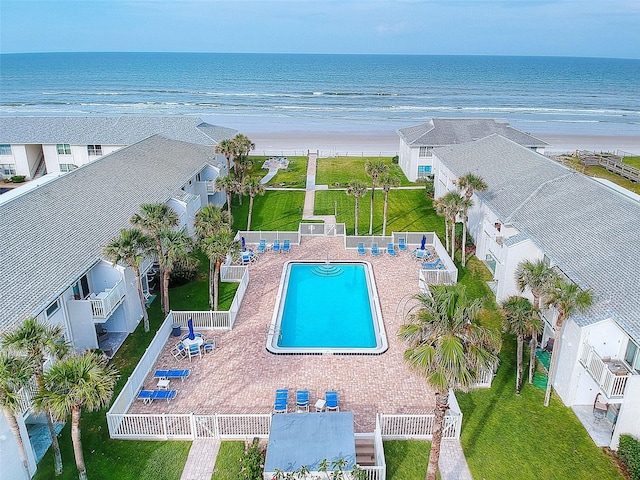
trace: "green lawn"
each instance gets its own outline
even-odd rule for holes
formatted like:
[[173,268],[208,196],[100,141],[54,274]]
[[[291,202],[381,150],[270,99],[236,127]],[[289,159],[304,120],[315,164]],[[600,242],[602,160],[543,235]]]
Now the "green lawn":
[[[287,169],[280,169],[274,178],[267,183],[267,186],[274,186],[292,188],[304,188],[306,184],[306,179],[308,158],[303,156],[297,156],[289,157],[288,155],[289,164]],[[268,173],[268,170],[262,168],[264,161],[270,157],[267,156],[250,156],[254,166],[253,169],[248,172],[251,177],[262,178]]]
[[[251,230],[268,230],[291,231],[298,230],[302,217],[305,191],[267,191],[264,196],[255,196],[252,217]],[[232,201],[233,223],[233,230],[246,230],[249,201],[249,197],[244,197],[242,205],[238,204],[237,195]]]
[[387,469],[387,480],[423,480],[426,475],[431,442],[411,440],[408,441],[384,441],[384,447],[385,461]]
[[[604,178],[637,194],[640,194],[640,184],[632,182],[629,180],[609,171],[602,167],[598,166],[585,166],[580,163],[579,159],[575,158],[570,159],[565,163],[572,168],[589,176],[593,177]],[[635,163],[627,162],[628,158],[634,159],[637,157],[626,157],[624,161],[636,167]]]
[[391,157],[334,157],[332,158],[319,158],[317,161],[316,184],[321,185],[329,185],[330,188],[347,187],[348,183],[354,180],[359,180],[363,182],[367,185],[371,185],[371,178],[365,173],[365,165],[368,160],[380,160],[389,165],[390,173],[401,179],[401,186],[406,186],[413,185],[406,177],[398,165],[392,164]]
[[[109,438],[105,410],[95,412],[83,412],[81,422],[83,449],[89,478],[133,480],[144,478],[163,480],[179,479],[192,442],[172,441],[133,441],[113,440]],[[150,332],[145,334],[142,321],[134,332],[130,334],[113,359],[112,364],[121,372],[111,401],[115,400],[164,319],[158,296],[149,308]],[[202,260],[198,268],[198,273],[195,282],[170,289],[171,307],[176,310],[208,310],[208,262],[205,257],[199,256]],[[78,478],[70,435],[70,422],[68,422],[59,436],[64,468],[61,477],[55,477],[53,471],[53,456],[50,448],[41,462],[34,478],[40,480],[59,478],[63,480]],[[236,283],[220,282],[220,310],[229,309],[237,287]]]
[[[426,197],[423,189],[410,190],[392,190],[389,195],[389,203],[386,233],[409,231],[435,231],[444,240],[444,222],[442,218],[437,216],[432,207],[432,200]],[[316,191],[315,198],[315,215],[329,215],[334,214],[335,201],[337,203],[337,221],[346,224],[348,235],[354,235],[355,211],[355,199],[341,190],[331,191]],[[377,236],[382,233],[384,198],[384,192],[378,189],[375,194],[374,225],[373,231]],[[370,206],[370,194],[360,198],[359,227],[359,234],[364,235],[368,234]]]
[[623,162],[636,168],[640,168],[640,156],[627,156],[629,157],[624,157],[622,160]]
[[223,441],[220,446],[220,450],[216,459],[212,480],[236,480],[240,479],[241,465],[240,460],[243,456],[244,452],[244,441]]

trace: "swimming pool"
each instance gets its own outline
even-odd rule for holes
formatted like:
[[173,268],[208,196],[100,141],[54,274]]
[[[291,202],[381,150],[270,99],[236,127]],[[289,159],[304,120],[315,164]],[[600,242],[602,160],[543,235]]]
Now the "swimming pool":
[[274,354],[381,354],[388,348],[372,268],[368,262],[313,262],[291,261],[284,265],[274,312],[267,340],[267,349]]

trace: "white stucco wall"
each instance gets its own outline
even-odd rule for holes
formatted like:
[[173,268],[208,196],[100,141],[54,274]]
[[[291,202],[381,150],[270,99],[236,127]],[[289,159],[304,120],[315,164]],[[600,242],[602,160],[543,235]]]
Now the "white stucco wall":
[[0,155],[0,164],[5,164],[14,165],[16,175],[24,175],[28,178],[30,178],[30,172],[27,153],[26,146],[24,145],[11,145],[11,155]]
[[578,363],[578,356],[580,351],[581,337],[581,330],[579,326],[569,318],[564,324],[560,332],[561,340],[558,350],[558,342],[556,341],[553,354],[558,355],[556,373],[553,380],[553,386],[565,405],[569,406],[573,404],[574,396],[578,383],[579,373],[584,370]]
[[[532,260],[541,259],[543,256],[542,252],[529,240],[525,240],[514,245],[506,246],[502,246],[502,263],[496,265],[496,277],[498,281],[498,288],[496,296],[497,301],[500,302],[512,295],[521,295],[516,281],[515,274],[519,264],[525,260]],[[531,293],[527,290],[524,295],[531,300],[533,300]]]
[[618,419],[614,430],[610,447],[617,450],[620,435],[625,434],[630,434],[640,439],[640,375],[633,375],[628,378],[627,385],[625,391],[625,399],[620,409]]
[[[18,451],[18,446],[14,436],[9,427],[4,415],[0,415],[0,473],[1,478],[9,480],[26,480],[30,478],[24,470]],[[29,460],[31,475],[35,473],[36,467],[34,456],[24,422],[20,416],[17,420],[21,430],[26,453]]]
[[75,351],[80,353],[88,349],[94,349],[98,347],[96,332],[92,314],[91,303],[87,300],[75,300],[71,299],[66,302],[66,307],[68,312],[70,324],[73,336],[73,346]]

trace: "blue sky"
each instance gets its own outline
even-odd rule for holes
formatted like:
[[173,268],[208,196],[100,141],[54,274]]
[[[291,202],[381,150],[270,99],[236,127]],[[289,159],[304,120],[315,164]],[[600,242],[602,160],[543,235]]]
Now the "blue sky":
[[0,0],[0,53],[100,51],[243,52],[441,54],[486,55],[544,55],[640,58],[640,0],[323,0],[272,1],[154,0],[43,0]]

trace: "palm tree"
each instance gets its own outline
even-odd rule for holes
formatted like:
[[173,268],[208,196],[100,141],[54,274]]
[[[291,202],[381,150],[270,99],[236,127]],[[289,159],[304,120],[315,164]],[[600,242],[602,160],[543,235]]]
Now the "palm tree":
[[215,148],[215,153],[224,155],[226,159],[227,165],[227,175],[231,174],[230,173],[231,165],[231,158],[234,154],[235,150],[235,145],[231,139],[225,139],[221,140]]
[[162,274],[162,288],[164,292],[164,302],[163,309],[167,314],[170,310],[169,293],[169,283],[171,272],[179,266],[192,266],[197,265],[198,261],[193,252],[193,241],[186,231],[186,228],[176,231],[167,229],[161,232],[161,238],[163,251],[163,255],[161,259]]
[[531,303],[527,298],[519,296],[509,296],[502,304],[502,310],[504,315],[503,330],[515,335],[517,339],[517,364],[516,387],[516,394],[520,394],[522,386],[523,354],[524,346],[524,337],[530,335],[535,336],[542,331],[542,323],[535,309]]
[[143,289],[141,281],[139,268],[142,263],[153,251],[153,239],[139,230],[134,228],[130,229],[120,229],[120,235],[116,237],[105,247],[103,251],[106,257],[112,261],[114,265],[121,262],[125,264],[133,270],[136,282],[140,302],[143,314],[144,326],[145,332],[149,332],[149,321]]
[[421,304],[420,310],[411,314],[400,328],[398,336],[409,344],[409,348],[405,351],[404,357],[410,366],[422,374],[435,391],[435,414],[431,450],[426,480],[436,480],[444,419],[449,406],[449,389],[467,391],[476,383],[479,376],[489,369],[493,370],[498,363],[498,352],[500,348],[500,334],[475,323],[482,309],[482,303],[479,299],[469,300],[463,285],[456,286],[433,286],[431,294],[420,294],[415,297]]
[[247,166],[246,164],[247,158],[250,152],[255,149],[255,144],[244,134],[239,133],[231,140],[234,148],[234,169],[236,172],[236,176],[242,181],[244,181],[244,174],[246,171]]
[[265,191],[265,187],[261,184],[259,179],[255,178],[247,178],[244,182],[245,192],[249,195],[250,199],[247,226],[247,230],[251,230],[250,229],[254,199],[256,195],[264,195]]
[[223,231],[231,231],[231,218],[227,211],[222,210],[219,206],[212,204],[208,204],[197,213],[195,217],[194,224],[196,235],[200,238],[213,235]]
[[[36,383],[39,389],[43,389],[44,367],[47,356],[57,360],[63,357],[69,352],[70,347],[64,340],[64,331],[60,325],[48,325],[36,318],[31,317],[24,320],[18,329],[11,332],[5,332],[2,338],[2,347],[13,350],[32,359],[35,365],[35,371]],[[54,461],[56,476],[62,472],[62,459],[59,445],[50,412],[44,411],[52,443],[54,455]]]
[[463,218],[462,254],[462,265],[466,266],[466,233],[468,226],[468,211],[473,205],[471,198],[475,191],[485,191],[488,187],[488,186],[482,177],[470,172],[458,178],[457,185],[463,193],[465,201],[463,204],[463,210],[462,214]]
[[551,286],[545,293],[546,298],[545,305],[555,307],[558,313],[556,321],[554,349],[553,348],[549,370],[547,387],[545,395],[544,406],[549,405],[553,380],[557,363],[557,357],[560,350],[560,345],[562,337],[561,330],[566,319],[575,311],[583,312],[593,303],[593,293],[589,290],[582,290],[574,283],[565,282],[562,278],[557,277]]
[[44,375],[44,387],[36,397],[36,403],[51,411],[57,419],[63,421],[71,415],[71,434],[79,479],[86,480],[87,474],[82,450],[80,426],[81,413],[83,409],[90,412],[98,410],[107,406],[112,396],[118,372],[111,366],[107,365],[107,357],[88,351],[83,354],[70,356],[54,364]]
[[[515,274],[517,284],[521,293],[523,293],[527,287],[531,290],[533,297],[533,306],[538,315],[540,310],[540,299],[543,294],[553,282],[556,275],[552,268],[545,264],[543,260],[532,261],[530,260],[524,260],[518,264]],[[537,348],[537,333],[531,336],[530,348],[529,376],[528,380],[531,385],[533,378],[535,367],[535,352]]]
[[384,207],[383,212],[383,225],[382,236],[386,235],[387,214],[388,208],[388,199],[390,190],[399,186],[400,184],[400,179],[394,175],[385,174],[380,177],[380,185],[385,193]]
[[0,352],[0,404],[9,427],[15,438],[18,448],[18,452],[27,478],[31,478],[27,455],[16,416],[20,414],[20,389],[28,384],[35,372],[35,366],[32,357],[17,356],[11,355],[6,352]]
[[225,260],[228,254],[236,256],[240,248],[238,242],[234,240],[235,235],[229,231],[222,231],[216,234],[203,237],[200,240],[200,247],[210,260],[211,269],[210,270],[210,288],[209,292],[210,308],[217,311],[218,305],[218,282],[221,263]]
[[[160,280],[164,277],[162,263],[163,252],[160,232],[178,225],[178,216],[176,212],[165,203],[152,203],[150,204],[142,204],[140,207],[140,213],[134,215],[130,220],[133,225],[137,226],[154,239],[159,266]],[[161,303],[163,311],[166,303],[163,288],[160,289],[161,299]],[[164,311],[165,314],[169,311]]]
[[221,191],[225,190],[228,215],[230,219],[232,218],[231,207],[231,195],[234,190],[235,186],[235,181],[230,174],[223,177],[218,177],[215,181],[215,186],[216,190]]
[[[447,249],[450,249],[452,261],[454,259],[455,245],[455,228],[457,215],[462,211],[463,199],[457,191],[449,191],[443,196],[435,201],[434,204],[436,211],[439,215],[443,215],[445,219],[445,225],[446,245]],[[451,229],[450,239],[449,237],[449,228]]]
[[373,220],[374,202],[375,188],[379,177],[384,174],[388,173],[388,166],[383,162],[379,160],[368,160],[365,165],[365,170],[367,174],[371,177],[372,181],[372,190],[370,210],[369,235],[372,235],[373,229]]
[[366,185],[362,182],[357,180],[352,180],[348,185],[346,190],[346,194],[354,196],[355,200],[355,223],[354,228],[356,237],[358,234],[359,210],[359,199],[367,194],[367,189]]
[[236,172],[236,176],[241,185],[244,185],[245,179],[246,181],[247,172],[253,168],[253,161],[247,156],[243,154],[236,157],[235,160],[235,165],[237,170]]

